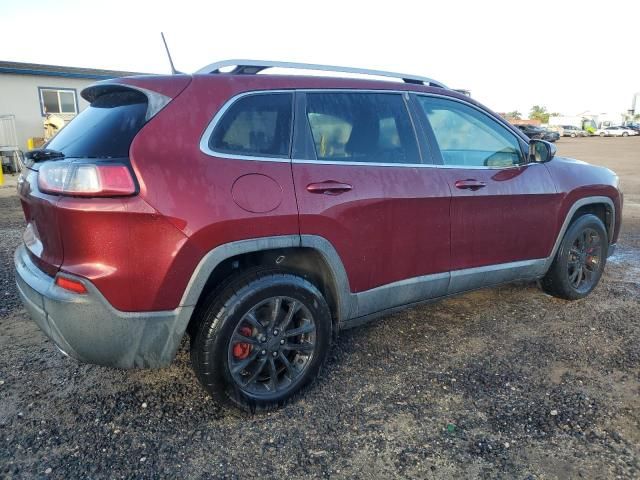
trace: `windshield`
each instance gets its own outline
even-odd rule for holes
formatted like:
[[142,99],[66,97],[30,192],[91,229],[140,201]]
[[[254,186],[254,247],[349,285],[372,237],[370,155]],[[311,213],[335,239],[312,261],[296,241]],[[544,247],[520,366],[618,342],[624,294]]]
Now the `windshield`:
[[128,90],[104,94],[99,97],[66,126],[50,141],[46,144],[45,148],[62,152],[67,157],[79,157],[106,158],[127,157],[130,145],[134,138],[146,121],[147,99],[145,95],[137,91]]

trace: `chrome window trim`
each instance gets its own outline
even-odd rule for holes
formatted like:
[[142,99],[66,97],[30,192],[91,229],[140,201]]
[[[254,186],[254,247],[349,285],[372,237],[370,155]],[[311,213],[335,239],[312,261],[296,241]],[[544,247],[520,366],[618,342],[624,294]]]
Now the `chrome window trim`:
[[[244,97],[256,95],[275,94],[283,94],[285,93],[295,95],[295,89],[277,89],[271,90],[267,90],[260,90],[241,92],[228,99],[211,120],[201,137],[199,146],[201,151],[207,155],[218,158],[254,161],[282,163],[291,163],[290,154],[289,152],[288,158],[234,154],[227,153],[214,150],[209,147],[209,140],[218,123],[232,105]],[[294,115],[292,111],[292,132],[294,125]],[[295,104],[294,98],[291,105]],[[291,144],[289,150],[291,153]]]
[[159,113],[171,100],[171,98],[157,92],[140,87],[129,85],[127,84],[126,86],[135,90],[137,90],[146,95],[148,99],[148,106],[146,115],[145,120],[149,120]]
[[[495,166],[471,166],[445,165],[426,163],[377,163],[328,160],[315,160],[241,155],[218,152],[208,147],[209,140],[218,122],[230,107],[237,101],[246,96],[275,93],[324,93],[328,92],[343,93],[363,93],[394,94],[398,95],[411,94],[426,96],[438,97],[458,102],[469,106],[487,115],[482,109],[467,101],[446,95],[417,92],[410,90],[379,89],[343,88],[324,88],[317,88],[267,89],[246,91],[236,94],[226,101],[209,123],[200,139],[200,151],[209,156],[227,159],[270,162],[284,163],[332,165],[387,167],[418,168],[432,168],[494,170],[503,170],[543,164],[533,162],[503,167]],[[407,113],[413,122],[410,112],[407,108]],[[421,151],[422,161],[426,159]],[[491,114],[490,118],[494,118]]]
[[389,167],[419,168],[432,167],[438,167],[437,165],[418,163],[387,163],[365,162],[344,161],[326,160],[292,159],[292,163],[297,164],[308,164],[331,165],[360,166]]
[[292,159],[292,163],[297,164],[313,164],[336,165],[361,166],[394,167],[402,167],[407,168],[411,167],[416,168],[428,168],[449,169],[482,170],[505,170],[517,168],[521,168],[536,165],[543,165],[540,163],[533,163],[503,167],[473,166],[458,166],[450,165],[428,164],[385,163],[361,162],[332,161],[324,160]]

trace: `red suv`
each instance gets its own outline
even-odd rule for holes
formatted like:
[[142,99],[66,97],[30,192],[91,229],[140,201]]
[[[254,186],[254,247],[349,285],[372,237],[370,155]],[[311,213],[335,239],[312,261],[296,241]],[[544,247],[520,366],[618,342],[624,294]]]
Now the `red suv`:
[[[479,103],[430,79],[385,72],[257,61],[233,61],[214,64],[192,75],[132,77],[97,83],[81,93],[91,104],[42,149],[30,153],[18,187],[27,225],[23,243],[15,253],[16,278],[24,305],[36,322],[64,353],[86,362],[117,367],[163,367],[171,362],[185,333],[190,335],[193,366],[202,384],[215,397],[250,410],[279,406],[314,379],[324,360],[336,332],[408,306],[514,280],[539,279],[544,290],[565,300],[584,298],[596,285],[619,234],[622,202],[617,176],[610,170],[554,156],[555,148],[542,140],[532,140]],[[404,81],[257,74],[272,66],[393,76]]]

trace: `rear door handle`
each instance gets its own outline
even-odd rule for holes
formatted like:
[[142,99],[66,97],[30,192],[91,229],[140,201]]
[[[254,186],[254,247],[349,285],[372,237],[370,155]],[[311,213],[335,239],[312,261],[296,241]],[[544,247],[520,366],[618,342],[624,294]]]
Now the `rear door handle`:
[[353,188],[352,185],[335,181],[323,181],[325,182],[312,183],[307,186],[307,191],[311,193],[320,194],[334,195],[338,195],[349,191]]
[[485,187],[486,183],[479,181],[475,179],[466,179],[464,180],[457,180],[455,183],[455,187],[459,189],[465,189],[475,191]]

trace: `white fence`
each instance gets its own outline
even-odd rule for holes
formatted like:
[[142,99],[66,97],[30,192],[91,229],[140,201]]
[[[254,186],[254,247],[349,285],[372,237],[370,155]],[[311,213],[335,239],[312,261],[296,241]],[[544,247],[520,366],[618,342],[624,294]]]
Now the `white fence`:
[[20,167],[19,159],[21,154],[18,144],[15,123],[15,119],[14,115],[0,115],[0,168],[5,167],[14,172],[19,171]]
[[15,119],[14,115],[0,115],[0,151],[12,151],[19,150],[18,145],[15,123]]

